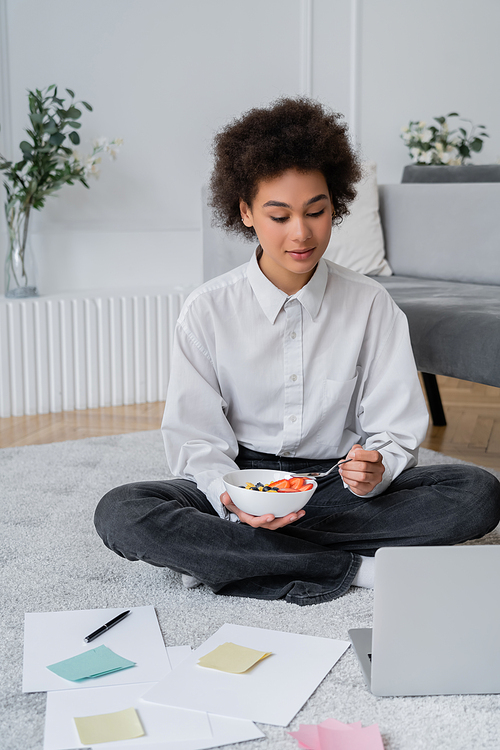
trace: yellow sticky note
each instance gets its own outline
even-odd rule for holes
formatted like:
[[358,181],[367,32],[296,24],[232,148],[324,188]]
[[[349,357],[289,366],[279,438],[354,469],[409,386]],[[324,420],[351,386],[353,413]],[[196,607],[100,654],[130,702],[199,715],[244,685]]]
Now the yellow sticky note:
[[74,718],[81,744],[89,745],[120,740],[127,740],[143,736],[145,734],[136,710],[132,707],[118,712]]
[[205,667],[232,673],[244,673],[256,664],[256,663],[269,656],[273,652],[265,652],[238,645],[230,642],[226,642],[204,656],[198,662],[199,665]]

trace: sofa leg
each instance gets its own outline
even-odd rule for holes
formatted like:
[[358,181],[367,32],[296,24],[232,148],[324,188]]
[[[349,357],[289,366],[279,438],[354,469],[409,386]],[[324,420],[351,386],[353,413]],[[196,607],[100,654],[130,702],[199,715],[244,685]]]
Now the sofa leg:
[[445,426],[447,424],[436,377],[434,374],[422,372],[423,381],[426,392],[432,419],[434,426]]

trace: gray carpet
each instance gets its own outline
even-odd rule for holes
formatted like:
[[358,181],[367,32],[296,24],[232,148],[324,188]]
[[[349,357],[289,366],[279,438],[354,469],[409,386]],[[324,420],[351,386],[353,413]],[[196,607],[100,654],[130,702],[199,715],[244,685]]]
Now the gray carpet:
[[[204,587],[185,591],[177,574],[140,563],[130,563],[107,551],[93,530],[92,517],[97,500],[109,489],[124,482],[165,477],[166,468],[160,432],[154,431],[21,448],[0,450],[1,525],[0,548],[2,571],[1,692],[0,745],[3,750],[38,750],[43,744],[45,694],[21,694],[24,612],[148,605],[155,605],[166,644],[198,646],[225,622],[347,640],[347,628],[371,625],[373,593],[355,588],[340,600],[304,608],[285,603],[217,597]],[[318,723],[331,716],[345,722],[379,723],[386,750],[455,750],[499,747],[500,696],[454,696],[411,698],[374,698],[366,689],[354,655],[350,648],[288,727],[295,731],[300,723]],[[230,747],[258,750],[297,748],[297,743],[283,728],[260,725],[268,738]],[[456,461],[422,449],[421,464]],[[499,545],[500,533],[498,529],[480,542]]]

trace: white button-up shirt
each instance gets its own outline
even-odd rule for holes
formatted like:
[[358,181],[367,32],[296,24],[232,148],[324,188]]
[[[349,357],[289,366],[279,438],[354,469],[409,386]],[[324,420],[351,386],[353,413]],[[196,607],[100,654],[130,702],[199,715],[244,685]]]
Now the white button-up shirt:
[[383,287],[372,279],[321,259],[311,280],[297,293],[289,297],[262,274],[255,253],[250,262],[202,285],[188,297],[177,321],[170,378],[162,429],[169,467],[176,476],[194,480],[222,518],[229,516],[219,497],[225,491],[221,476],[237,468],[238,444],[267,454],[314,459],[336,459],[345,455],[356,442],[371,450],[390,439],[394,442],[381,452],[385,469],[382,481],[366,498],[380,494],[401,471],[417,463],[417,450],[426,433],[428,416],[412,353],[406,318]]

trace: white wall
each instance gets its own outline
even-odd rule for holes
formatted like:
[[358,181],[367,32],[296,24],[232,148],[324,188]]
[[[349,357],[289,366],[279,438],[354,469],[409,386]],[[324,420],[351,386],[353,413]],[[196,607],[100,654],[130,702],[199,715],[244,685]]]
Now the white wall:
[[498,0],[476,0],[472,10],[467,0],[419,0],[419,4],[383,0],[112,0],[0,0],[2,30],[1,147],[6,156],[15,156],[27,122],[27,89],[56,83],[61,89],[67,86],[93,105],[94,113],[83,112],[82,148],[101,135],[123,137],[125,142],[117,162],[103,162],[101,178],[87,191],[80,185],[66,187],[35,216],[33,242],[37,255],[41,293],[86,289],[197,285],[202,279],[200,189],[210,170],[210,142],[217,128],[250,107],[265,104],[281,94],[309,93],[347,115],[365,157],[378,161],[380,182],[397,182],[408,159],[398,132],[411,119],[426,119],[454,110],[488,126],[492,139],[476,162],[495,162],[500,152],[500,104],[494,80],[500,61],[498,38],[500,7]]

